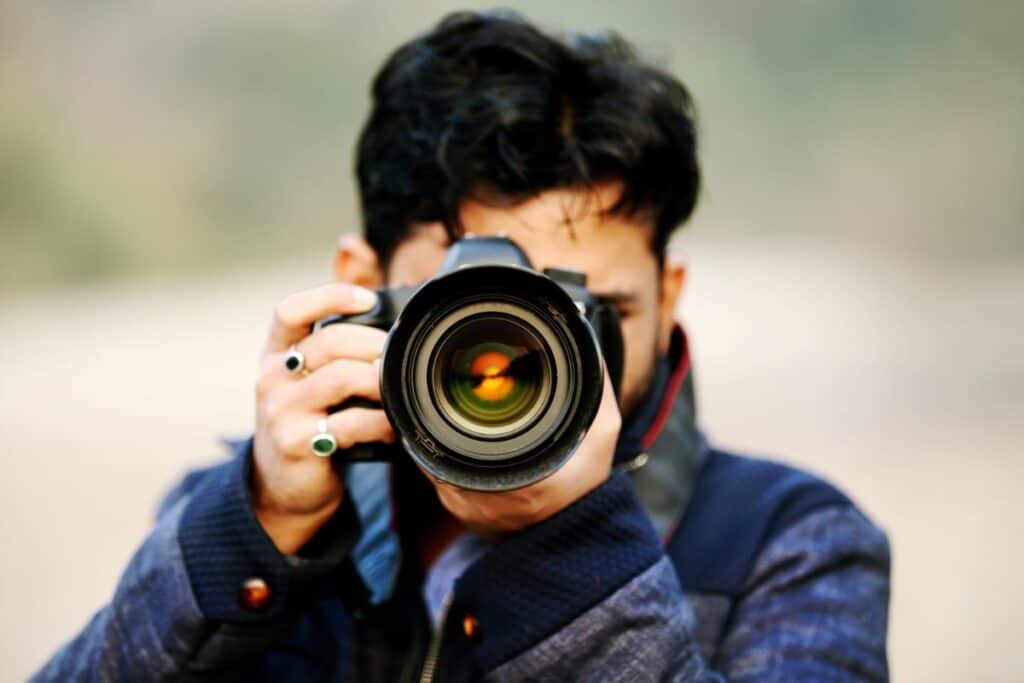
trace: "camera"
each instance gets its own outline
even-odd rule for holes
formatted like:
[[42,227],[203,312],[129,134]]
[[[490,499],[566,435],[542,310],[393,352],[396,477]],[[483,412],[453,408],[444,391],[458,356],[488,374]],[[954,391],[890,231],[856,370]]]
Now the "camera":
[[[389,331],[380,364],[380,383],[383,407],[405,450],[433,477],[468,489],[488,491],[510,490],[536,482],[553,473],[570,458],[595,417],[603,389],[603,370],[607,371],[617,394],[623,364],[623,343],[618,315],[613,303],[589,292],[582,272],[551,268],[538,273],[518,245],[504,237],[465,237],[453,243],[436,275],[419,286],[381,288],[375,308],[363,314],[330,316],[315,322],[314,331],[336,323],[358,323]],[[386,459],[390,455],[383,445],[372,444],[334,453],[337,462]],[[331,413],[352,405],[352,401],[331,408]]]

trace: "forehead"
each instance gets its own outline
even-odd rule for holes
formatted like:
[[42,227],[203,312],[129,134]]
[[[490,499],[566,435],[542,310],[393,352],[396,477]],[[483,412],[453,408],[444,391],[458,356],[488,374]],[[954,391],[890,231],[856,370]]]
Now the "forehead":
[[[589,190],[562,189],[548,191],[514,206],[499,206],[469,201],[462,205],[460,216],[465,232],[483,236],[506,235],[522,248],[536,268],[557,267],[573,269],[587,273],[589,286],[596,291],[634,290],[648,282],[657,270],[657,260],[651,248],[652,227],[641,219],[610,214],[606,211],[619,198],[620,186],[609,182]],[[402,285],[429,278],[440,264],[447,242],[444,228],[437,223],[417,229],[396,251],[391,263],[389,279]]]

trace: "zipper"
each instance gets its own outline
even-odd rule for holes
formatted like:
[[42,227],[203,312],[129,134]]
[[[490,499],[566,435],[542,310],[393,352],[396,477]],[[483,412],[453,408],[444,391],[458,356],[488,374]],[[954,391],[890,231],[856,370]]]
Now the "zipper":
[[441,616],[439,621],[437,630],[432,634],[425,657],[419,680],[419,683],[433,683],[441,647],[446,627],[447,618],[453,599],[453,595],[450,591],[442,603],[441,612]]
[[646,452],[641,452],[634,457],[618,466],[618,469],[625,472],[631,472],[639,469],[646,465],[649,460],[649,454]]

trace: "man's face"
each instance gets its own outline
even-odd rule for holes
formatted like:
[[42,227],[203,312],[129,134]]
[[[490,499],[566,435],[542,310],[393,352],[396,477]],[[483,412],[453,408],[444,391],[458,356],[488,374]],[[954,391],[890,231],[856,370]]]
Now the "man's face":
[[[500,207],[468,202],[461,207],[461,219],[466,232],[481,236],[505,235],[523,249],[536,269],[558,266],[586,273],[588,288],[596,294],[617,300],[626,348],[620,407],[626,415],[643,396],[649,384],[657,357],[667,349],[673,321],[673,312],[683,279],[682,267],[670,261],[662,270],[650,246],[652,227],[640,220],[609,215],[602,210],[612,205],[619,196],[620,186],[614,182],[598,186],[594,191],[551,190],[516,206]],[[397,247],[384,278],[389,285],[415,285],[436,274],[450,243],[441,224],[423,224]]]

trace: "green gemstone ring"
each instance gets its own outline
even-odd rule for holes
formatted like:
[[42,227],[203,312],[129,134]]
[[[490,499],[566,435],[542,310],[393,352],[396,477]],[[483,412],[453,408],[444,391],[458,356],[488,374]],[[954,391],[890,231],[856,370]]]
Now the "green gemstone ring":
[[337,443],[335,438],[327,429],[327,422],[326,418],[321,418],[317,424],[318,433],[311,439],[311,448],[314,454],[319,457],[328,457],[332,455],[337,448]]

